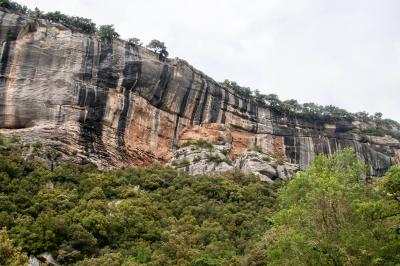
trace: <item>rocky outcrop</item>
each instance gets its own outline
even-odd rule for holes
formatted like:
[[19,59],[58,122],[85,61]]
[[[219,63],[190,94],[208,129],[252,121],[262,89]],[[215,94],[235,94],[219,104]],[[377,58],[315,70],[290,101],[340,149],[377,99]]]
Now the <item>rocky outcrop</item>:
[[172,161],[171,162],[171,166],[177,169],[183,170],[187,172],[191,175],[211,174],[215,174],[227,172],[232,172],[238,169],[234,167],[232,162],[227,155],[228,149],[226,146],[218,145],[212,145],[213,147],[208,148],[204,148],[193,145],[189,145],[189,146],[181,148],[174,152]]
[[29,257],[28,266],[39,266],[43,265],[56,266],[60,266],[51,254],[46,252],[39,255],[38,258],[32,255]]
[[0,11],[0,40],[2,44],[0,59],[0,126],[2,134],[16,134],[27,140],[37,140],[54,145],[62,152],[64,158],[91,162],[103,168],[121,167],[146,165],[155,162],[169,163],[174,152],[185,139],[196,138],[203,135],[218,143],[229,145],[229,159],[234,160],[243,154],[251,146],[260,146],[267,154],[276,154],[291,163],[299,165],[301,169],[306,168],[317,154],[331,154],[344,147],[352,147],[371,164],[373,174],[380,175],[392,164],[398,161],[400,145],[399,140],[366,139],[352,131],[356,126],[345,121],[330,125],[320,125],[286,117],[266,108],[261,108],[248,99],[239,97],[181,59],[158,60],[158,56],[149,50],[117,40],[112,42],[99,40],[94,36],[77,33],[61,25]]
[[274,158],[270,155],[255,151],[247,151],[236,160],[235,165],[236,169],[242,172],[248,173],[252,173],[259,177],[261,181],[271,182],[276,179],[287,180],[293,177],[295,173],[299,170],[299,166],[296,164],[292,164],[285,161],[279,158]]
[[254,174],[260,178],[260,180],[271,183],[274,179],[288,180],[299,170],[299,166],[297,164],[293,164],[286,162],[279,158],[274,158],[269,155],[259,151],[248,150],[234,160],[236,161],[231,161],[229,157],[229,146],[225,145],[213,145],[210,147],[200,147],[194,144],[186,146],[175,151],[171,165],[174,168],[185,171],[191,175],[200,175],[204,174],[213,175],[220,173],[232,172],[237,171]]

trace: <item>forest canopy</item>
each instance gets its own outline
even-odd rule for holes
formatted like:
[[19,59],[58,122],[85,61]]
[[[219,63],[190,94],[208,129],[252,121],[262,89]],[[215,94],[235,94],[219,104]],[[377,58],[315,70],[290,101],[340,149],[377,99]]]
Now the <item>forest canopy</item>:
[[[190,176],[172,169],[155,165],[151,167],[109,171],[99,171],[94,166],[71,163],[58,164],[52,171],[40,161],[25,161],[20,154],[21,144],[18,138],[8,138],[0,137],[0,229],[0,238],[4,240],[0,245],[0,254],[15,254],[15,261],[6,261],[11,265],[26,260],[27,256],[48,252],[64,265],[307,265],[311,262],[315,265],[394,265],[400,262],[400,166],[393,166],[385,177],[370,183],[365,181],[366,165],[350,150],[344,150],[331,157],[319,156],[308,170],[300,173],[291,181],[284,183],[276,182],[272,185],[259,181],[257,177],[238,173],[209,176]],[[33,144],[38,150],[44,146]]]

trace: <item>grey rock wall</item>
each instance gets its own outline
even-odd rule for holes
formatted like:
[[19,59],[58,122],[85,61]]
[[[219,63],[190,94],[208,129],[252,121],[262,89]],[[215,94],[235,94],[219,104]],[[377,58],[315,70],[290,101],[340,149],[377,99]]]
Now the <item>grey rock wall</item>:
[[372,175],[380,175],[400,158],[400,144],[398,140],[384,138],[365,140],[350,130],[357,126],[344,123],[323,126],[281,116],[269,109],[259,107],[248,99],[239,97],[181,59],[168,59],[164,62],[159,61],[157,55],[141,47],[133,46],[118,40],[112,42],[100,41],[95,37],[74,32],[60,25],[41,20],[36,20],[15,14],[0,11],[0,40],[1,44],[0,65],[0,132],[4,134],[17,134],[26,139],[47,142],[62,150],[65,158],[91,162],[103,168],[121,167],[150,164],[156,161],[167,163],[187,135],[196,135],[199,127],[208,135],[217,134],[218,129],[210,129],[209,125],[223,125],[224,129],[220,134],[229,136],[230,158],[235,159],[246,151],[249,146],[259,145],[267,152],[285,157],[288,162],[298,164],[302,170],[311,163],[316,154],[331,154],[344,147],[352,147],[371,164]]

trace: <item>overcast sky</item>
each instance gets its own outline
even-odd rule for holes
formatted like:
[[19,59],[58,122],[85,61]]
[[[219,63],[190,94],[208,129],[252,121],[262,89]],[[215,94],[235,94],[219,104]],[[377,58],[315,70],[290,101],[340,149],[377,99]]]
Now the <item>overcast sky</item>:
[[165,42],[172,57],[183,58],[194,66],[218,81],[229,79],[267,94],[272,93],[278,94],[281,99],[296,99],[300,102],[313,102],[325,105],[332,104],[353,111],[382,112],[385,117],[400,121],[400,1],[396,0],[308,0],[295,0],[291,1],[277,0],[144,0],[137,1],[111,0],[16,0],[32,9],[36,6],[45,11],[53,11],[58,10],[66,14],[80,16],[92,19],[96,24],[113,24],[123,38],[138,37],[145,43],[155,38]]

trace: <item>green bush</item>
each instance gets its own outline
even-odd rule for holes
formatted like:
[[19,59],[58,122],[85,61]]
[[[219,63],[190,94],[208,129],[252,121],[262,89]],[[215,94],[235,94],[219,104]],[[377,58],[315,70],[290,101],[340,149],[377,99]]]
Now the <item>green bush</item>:
[[[139,264],[166,265],[217,263],[228,265],[241,260],[260,240],[261,235],[270,227],[265,218],[270,215],[275,201],[276,187],[261,182],[255,177],[238,173],[213,176],[201,176],[193,177],[172,169],[155,165],[150,167],[110,171],[99,171],[90,165],[60,164],[52,172],[40,163],[23,161],[17,150],[0,151],[0,225],[6,225],[9,238],[26,253],[35,255],[49,251],[62,265],[135,265]],[[2,143],[8,143],[10,139],[2,138]]]
[[191,164],[190,161],[189,161],[185,159],[186,160],[174,160],[172,163],[173,166],[177,168],[183,168],[189,166]]
[[[331,158],[319,156],[309,170],[301,173],[278,191],[279,181],[271,185],[259,181],[256,176],[237,173],[210,176],[189,176],[182,172],[156,165],[145,168],[132,168],[124,170],[100,171],[90,165],[60,164],[52,172],[39,162],[23,161],[17,144],[12,149],[0,150],[0,226],[7,226],[6,232],[13,245],[7,240],[2,241],[0,249],[17,254],[6,258],[26,258],[25,253],[35,255],[49,251],[62,265],[242,265],[284,265],[294,261],[300,265],[314,265],[346,264],[349,258],[356,265],[370,265],[378,261],[380,265],[393,265],[399,260],[400,248],[396,231],[399,223],[400,206],[398,202],[399,166],[394,166],[383,180],[369,184],[364,181],[365,165],[350,151],[338,153]],[[12,142],[3,136],[1,145]],[[208,159],[218,161],[224,160],[216,156]],[[17,250],[12,247],[19,246],[22,250]]]
[[385,135],[385,133],[382,129],[378,128],[366,128],[368,129],[361,131],[365,134],[373,136],[381,136],[381,137]]
[[111,40],[119,38],[119,35],[115,30],[113,25],[100,25],[97,31],[97,35],[98,35],[100,39],[104,40],[108,40],[111,41]]
[[232,165],[232,161],[228,158],[226,157],[222,157],[218,155],[207,155],[206,159],[207,159],[208,162],[213,162],[217,164],[219,164],[223,162],[227,163],[228,165]]
[[254,146],[250,146],[252,147],[248,148],[248,151],[253,151],[261,153],[263,153],[263,150],[261,146],[256,145]]
[[279,191],[279,211],[273,215],[271,221],[274,227],[266,233],[264,245],[266,247],[264,261],[271,265],[292,265],[292,261],[299,265],[394,265],[400,260],[400,247],[398,237],[398,226],[400,222],[400,204],[393,197],[393,192],[398,190],[398,180],[400,176],[395,170],[399,167],[394,167],[388,174],[383,185],[384,189],[380,189],[374,184],[370,185],[365,182],[366,166],[363,161],[358,159],[354,151],[350,150],[345,150],[337,153],[332,157],[318,156],[308,170],[300,173],[284,187]]
[[184,147],[193,146],[197,148],[212,149],[213,149],[213,145],[207,141],[203,139],[199,139],[195,141],[190,141],[190,140],[182,144],[181,147]]

